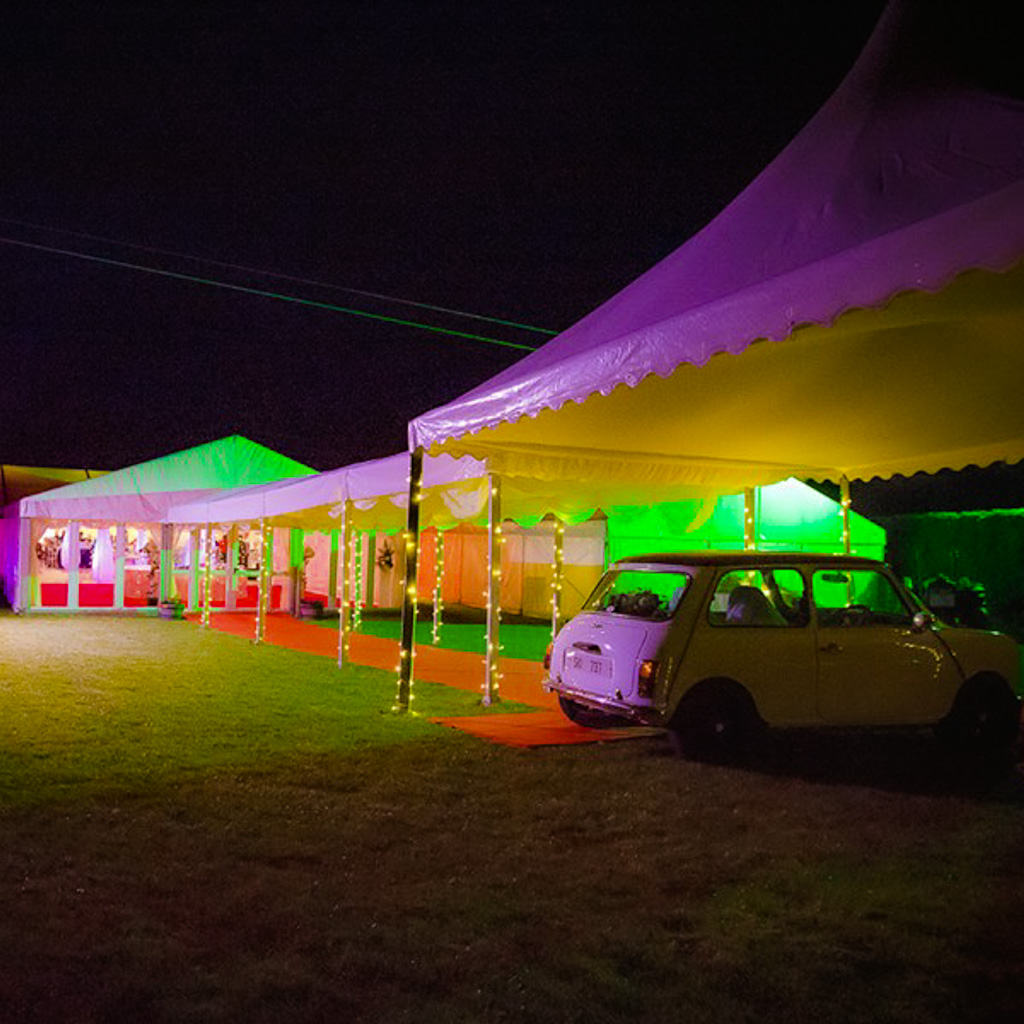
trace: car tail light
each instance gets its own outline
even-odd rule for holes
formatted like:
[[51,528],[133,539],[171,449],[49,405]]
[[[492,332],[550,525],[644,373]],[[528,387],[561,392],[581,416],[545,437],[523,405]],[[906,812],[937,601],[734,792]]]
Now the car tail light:
[[658,667],[658,661],[653,659],[645,659],[640,664],[638,672],[637,688],[638,696],[645,698],[652,698]]
[[546,650],[543,661],[543,667],[545,671],[550,670],[551,664],[551,659],[553,648],[553,642],[548,644]]

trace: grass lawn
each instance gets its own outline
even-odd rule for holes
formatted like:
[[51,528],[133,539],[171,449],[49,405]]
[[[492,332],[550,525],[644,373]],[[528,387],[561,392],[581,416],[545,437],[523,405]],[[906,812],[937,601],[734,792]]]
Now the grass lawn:
[[526,751],[495,747],[429,723],[425,715],[480,711],[473,694],[418,683],[419,717],[390,715],[393,675],[245,642],[183,622],[98,619],[0,618],[0,1021],[409,1022],[1019,1022],[1024,1001],[1024,779],[1018,774],[984,793],[953,785],[926,739],[805,740],[782,746],[755,771],[677,762],[660,739]]

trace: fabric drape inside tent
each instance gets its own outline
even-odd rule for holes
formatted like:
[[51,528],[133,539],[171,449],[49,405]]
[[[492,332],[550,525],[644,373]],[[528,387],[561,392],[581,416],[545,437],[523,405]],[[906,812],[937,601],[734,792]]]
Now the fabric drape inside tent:
[[91,572],[93,583],[113,583],[115,574],[114,553],[109,527],[99,527],[97,531],[92,554]]

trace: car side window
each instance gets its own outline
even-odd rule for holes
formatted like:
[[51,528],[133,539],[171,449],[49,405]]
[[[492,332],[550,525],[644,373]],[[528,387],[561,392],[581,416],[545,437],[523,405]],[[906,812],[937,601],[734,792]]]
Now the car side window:
[[761,568],[746,570],[734,570],[724,573],[714,591],[708,610],[708,618],[711,626],[742,627],[747,626],[784,628],[805,626],[808,621],[808,608],[803,577],[796,569]]
[[838,570],[818,570],[813,574],[812,591],[819,624],[823,626],[855,627],[874,625],[910,625],[913,614],[888,577],[882,573],[871,569],[844,569]]

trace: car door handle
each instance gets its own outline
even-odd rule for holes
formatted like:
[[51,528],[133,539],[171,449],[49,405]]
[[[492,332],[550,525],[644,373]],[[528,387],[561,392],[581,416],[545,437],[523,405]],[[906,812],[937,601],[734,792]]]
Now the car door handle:
[[824,645],[819,648],[820,652],[830,654],[836,654],[841,653],[843,649],[842,645],[836,642],[831,642]]

